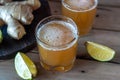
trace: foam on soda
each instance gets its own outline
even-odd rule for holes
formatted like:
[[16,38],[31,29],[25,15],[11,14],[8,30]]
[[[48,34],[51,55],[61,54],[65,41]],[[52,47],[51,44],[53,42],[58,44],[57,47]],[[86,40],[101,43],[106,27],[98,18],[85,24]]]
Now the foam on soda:
[[95,3],[94,0],[64,0],[64,5],[68,8],[69,8],[73,10],[82,11],[83,10],[87,10],[94,6]]
[[[46,44],[52,46],[61,46],[69,43],[74,40],[75,36],[76,33],[74,32],[76,32],[74,26],[69,23],[61,21],[52,21],[50,22],[49,22],[44,25],[43,25],[38,34],[39,35],[39,39]],[[44,44],[43,46],[45,47]]]

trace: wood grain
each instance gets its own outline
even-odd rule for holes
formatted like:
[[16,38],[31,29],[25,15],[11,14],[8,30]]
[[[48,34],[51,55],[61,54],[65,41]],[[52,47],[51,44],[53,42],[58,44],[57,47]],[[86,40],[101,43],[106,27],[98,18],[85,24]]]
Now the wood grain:
[[99,5],[104,6],[105,6],[118,7],[120,8],[120,0],[98,0]]
[[120,13],[120,6],[119,8],[104,6],[98,6],[97,13],[97,17],[96,15],[95,21],[93,27],[96,29],[112,30],[119,31],[120,33],[120,21],[119,17]]
[[61,3],[59,2],[53,1],[49,1],[50,8],[51,10],[51,14],[54,15],[61,15]]
[[[120,65],[120,64],[106,63],[99,62],[86,60],[80,59],[82,60],[76,60],[75,65],[71,71],[65,73],[55,72],[46,71],[40,66],[39,61],[40,60],[37,60],[38,56],[38,54],[36,54],[36,56],[35,55],[34,53],[34,57],[36,57],[37,57],[37,58],[32,59],[35,63],[37,66],[38,72],[39,70],[37,77],[32,80],[119,80],[120,76],[119,77],[120,71],[119,67]],[[14,66],[14,60],[7,60],[9,61],[1,62],[0,63],[0,80],[22,80],[16,73]],[[31,53],[30,53],[31,55],[33,54]],[[3,67],[1,66],[4,65]]]
[[80,37],[79,42],[78,52],[78,56],[83,56],[81,57],[85,56],[83,57],[89,57],[89,56],[86,49],[84,45],[85,41],[91,41],[102,44],[111,48],[115,50],[116,52],[116,54],[113,60],[111,61],[120,63],[120,48],[119,50],[120,46],[120,32],[108,31],[102,30],[98,30],[92,29],[90,33],[87,35],[83,37]]

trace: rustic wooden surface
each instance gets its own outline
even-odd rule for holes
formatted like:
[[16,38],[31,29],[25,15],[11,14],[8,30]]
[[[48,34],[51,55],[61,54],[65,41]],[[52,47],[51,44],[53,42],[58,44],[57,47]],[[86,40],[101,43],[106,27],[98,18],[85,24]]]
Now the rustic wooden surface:
[[[120,80],[120,68],[119,70],[120,64],[120,25],[120,16],[119,18],[120,12],[120,0],[99,0],[99,2],[97,16],[94,23],[93,28],[87,36],[83,37],[80,38],[79,43],[79,47],[78,54],[77,52],[78,57],[75,63],[75,65],[71,71],[65,73],[51,72],[46,71],[41,67],[39,63],[39,59],[38,52],[36,47],[32,50],[27,53],[28,56],[34,61],[37,66],[39,72],[36,78],[33,79],[36,80]],[[99,62],[92,59],[88,54],[84,46],[84,42],[89,40],[90,41],[92,41],[97,42],[108,46],[114,49],[116,52],[115,58],[112,61],[108,62]],[[12,59],[10,60],[0,61],[0,80],[22,80],[16,73],[14,66],[14,59]],[[61,4],[59,0],[49,0],[50,5],[52,13],[53,14],[61,14]]]

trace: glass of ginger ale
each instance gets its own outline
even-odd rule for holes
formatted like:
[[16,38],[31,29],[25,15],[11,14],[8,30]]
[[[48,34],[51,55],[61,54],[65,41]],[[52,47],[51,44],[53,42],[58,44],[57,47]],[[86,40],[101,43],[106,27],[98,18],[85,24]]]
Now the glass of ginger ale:
[[79,38],[77,27],[75,23],[74,24],[73,20],[67,17],[58,15],[53,15],[55,16],[50,16],[40,21],[36,28],[36,36],[38,47],[39,54],[40,58],[40,62],[42,66],[45,70],[56,71],[65,72],[71,70],[72,66],[73,67],[75,59],[76,59],[76,54],[78,42],[78,38]]
[[98,2],[97,0],[62,0],[62,14],[65,16],[69,17],[73,19],[77,25],[80,35],[81,36],[88,34],[92,27],[93,22],[96,14],[96,9]]

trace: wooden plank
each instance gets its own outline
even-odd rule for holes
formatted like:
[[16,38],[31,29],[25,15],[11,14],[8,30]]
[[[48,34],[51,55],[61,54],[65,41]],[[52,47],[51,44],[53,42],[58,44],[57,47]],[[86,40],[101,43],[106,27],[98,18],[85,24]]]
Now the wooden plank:
[[51,14],[54,15],[61,15],[61,3],[59,2],[49,0],[50,10],[51,8]]
[[[77,60],[75,64],[75,65],[71,71],[65,73],[51,72],[44,71],[41,67],[39,68],[40,72],[39,76],[35,79],[38,80],[40,79],[43,80],[119,80],[120,76],[119,77],[120,70],[117,69],[119,69],[119,65],[118,64],[104,63],[97,62],[93,61],[83,60]],[[115,69],[112,68],[114,67]]]
[[16,73],[14,66],[14,60],[12,59],[13,60],[8,60],[0,62],[0,80],[22,80],[20,78]]
[[[93,61],[85,60],[76,60],[75,65],[71,71],[64,73],[55,72],[45,71],[41,66],[39,62],[36,58],[34,58],[33,62],[34,61],[36,61],[35,63],[38,69],[38,74],[36,78],[33,79],[36,80],[119,80],[120,78],[119,73],[120,75],[120,70],[119,68],[120,64],[106,63]],[[16,73],[14,66],[14,60],[12,59],[13,60],[9,60],[4,62],[0,62],[0,80],[21,80],[21,79]],[[38,59],[38,54],[36,54],[36,56],[35,55],[34,53],[34,56],[30,53],[27,55],[31,54],[32,56],[32,57],[37,57]]]
[[93,27],[96,29],[100,29],[111,30],[120,31],[120,17],[119,19],[120,12],[120,8],[109,7],[103,6],[99,6],[97,11],[97,15],[95,19],[95,21]]
[[115,50],[116,52],[116,54],[113,60],[111,61],[120,63],[120,48],[119,50],[120,46],[120,32],[109,31],[101,30],[93,30],[95,29],[91,30],[91,32],[87,35],[83,37],[80,37],[79,42],[78,54],[79,56],[83,56],[87,57],[85,56],[89,57],[89,56],[86,49],[84,45],[85,41],[91,41],[99,43],[107,46]]
[[119,7],[120,7],[120,0],[98,0],[99,5],[106,6]]

